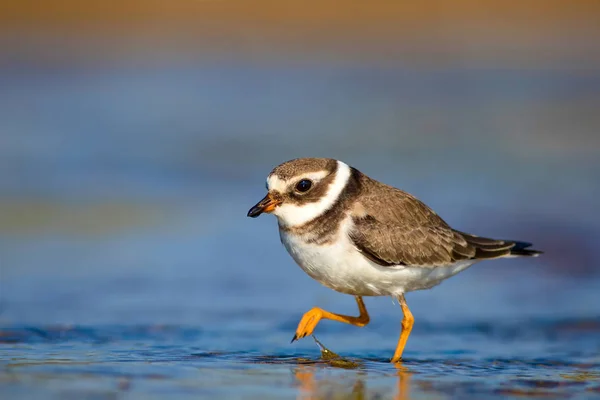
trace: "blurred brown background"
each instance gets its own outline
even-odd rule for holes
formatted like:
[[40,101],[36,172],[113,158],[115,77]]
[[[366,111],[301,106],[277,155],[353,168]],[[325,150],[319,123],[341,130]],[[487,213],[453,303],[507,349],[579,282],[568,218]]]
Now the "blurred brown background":
[[[93,46],[77,48],[76,55],[95,58],[118,54],[154,52],[163,46],[169,46],[172,51],[183,50],[192,54],[209,54],[222,57],[241,56],[257,61],[279,59],[289,62],[306,62],[305,58],[327,60],[349,59],[366,63],[373,63],[394,60],[406,65],[436,67],[460,66],[591,69],[599,67],[600,5],[597,1],[474,1],[470,0],[407,2],[383,1],[229,1],[219,0],[131,1],[25,1],[6,2],[0,11],[0,29],[9,43],[36,43],[36,35],[55,36],[56,44],[78,43],[91,39]],[[54,60],[74,50],[67,45],[44,49],[41,56]],[[21,47],[11,50],[18,55]]]

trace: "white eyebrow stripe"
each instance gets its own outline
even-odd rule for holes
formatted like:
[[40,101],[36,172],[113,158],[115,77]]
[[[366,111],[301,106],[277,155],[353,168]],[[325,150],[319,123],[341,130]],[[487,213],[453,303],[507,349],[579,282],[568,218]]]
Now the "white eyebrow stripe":
[[291,227],[302,225],[316,218],[324,213],[333,206],[340,196],[351,176],[351,170],[349,166],[341,161],[337,161],[338,165],[333,182],[330,185],[326,195],[317,202],[307,204],[300,206],[292,204],[282,204],[273,211],[274,215],[278,216],[283,225]]
[[314,172],[306,174],[301,177],[301,179],[308,179],[316,182],[321,180],[330,174],[329,173],[328,171],[317,171],[319,172]]
[[[289,184],[293,180],[284,180],[275,175],[272,175],[267,178],[267,190],[275,190],[281,192],[285,192]],[[296,177],[298,181],[302,179],[308,179],[314,182],[317,182],[329,175],[329,171],[319,171],[315,172],[309,173]]]

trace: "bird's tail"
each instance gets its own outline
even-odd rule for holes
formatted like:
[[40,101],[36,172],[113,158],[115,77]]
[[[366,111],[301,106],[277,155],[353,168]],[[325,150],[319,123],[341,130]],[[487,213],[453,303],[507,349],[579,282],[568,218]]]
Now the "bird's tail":
[[462,232],[456,232],[464,238],[468,245],[475,248],[475,252],[474,259],[487,259],[505,257],[521,257],[519,256],[535,257],[544,252],[528,248],[532,246],[532,244],[527,242],[507,240],[498,240],[480,237]]
[[528,248],[532,246],[532,243],[517,241],[513,241],[514,245],[511,249],[510,255],[519,256],[525,256],[536,257],[544,252],[538,250],[530,249]]

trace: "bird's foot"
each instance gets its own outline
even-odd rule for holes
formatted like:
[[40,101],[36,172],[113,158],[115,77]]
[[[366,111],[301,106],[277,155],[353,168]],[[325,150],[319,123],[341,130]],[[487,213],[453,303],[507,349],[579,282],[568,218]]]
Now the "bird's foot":
[[305,313],[299,323],[294,336],[291,342],[301,339],[307,336],[312,334],[314,330],[323,316],[323,310],[316,307]]

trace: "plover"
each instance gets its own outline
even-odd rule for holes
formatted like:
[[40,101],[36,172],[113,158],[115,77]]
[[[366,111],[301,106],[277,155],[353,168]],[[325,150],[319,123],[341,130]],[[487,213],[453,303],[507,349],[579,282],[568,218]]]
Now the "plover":
[[432,288],[481,260],[521,256],[537,256],[541,251],[529,249],[530,243],[511,240],[498,240],[476,236],[455,230],[426,205],[410,194],[377,181],[338,160],[321,158],[299,158],[281,164],[273,169],[267,179],[267,195],[247,212],[249,217],[257,217],[263,213],[272,213],[277,217],[281,241],[294,260],[309,276],[333,290],[354,296],[359,309],[359,317],[332,313],[316,307],[304,314],[298,325],[292,342],[311,334],[321,319],[329,319],[361,327],[369,323],[370,318],[363,301],[363,296],[391,296],[397,299],[403,311],[402,329],[392,362],[399,362],[415,321],[404,298],[407,292]]

